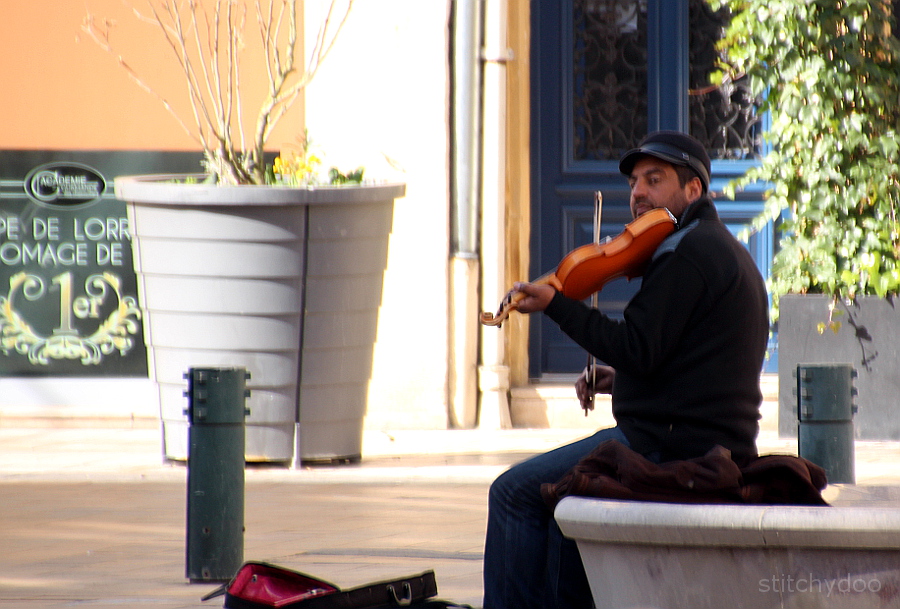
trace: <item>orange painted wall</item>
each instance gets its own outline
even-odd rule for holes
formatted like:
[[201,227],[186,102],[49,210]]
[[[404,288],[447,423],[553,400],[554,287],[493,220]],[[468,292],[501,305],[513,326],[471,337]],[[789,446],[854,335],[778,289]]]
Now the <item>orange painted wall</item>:
[[[151,86],[178,108],[186,121],[192,119],[179,69],[158,29],[136,19],[125,0],[4,0],[0,9],[0,149],[102,149],[199,150],[199,145],[187,135],[159,101],[136,85],[112,57],[80,30],[88,10],[98,18],[109,17],[116,21],[113,41],[120,45],[121,55]],[[251,127],[265,87],[264,72],[252,69],[252,58],[244,62],[244,89],[250,102],[245,105]],[[270,140],[270,147],[277,150],[282,144],[293,142],[302,130],[302,104],[298,103],[284,119],[278,131]],[[245,32],[249,49],[256,40],[257,33],[251,21]],[[135,7],[145,8],[145,0],[132,0]]]

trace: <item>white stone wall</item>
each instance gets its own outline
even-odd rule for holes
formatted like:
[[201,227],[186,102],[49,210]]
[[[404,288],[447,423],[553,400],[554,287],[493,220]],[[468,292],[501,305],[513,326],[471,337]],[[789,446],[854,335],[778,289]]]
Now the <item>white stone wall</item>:
[[[449,181],[448,36],[449,3],[441,0],[357,0],[336,47],[306,92],[306,125],[312,145],[325,153],[324,163],[345,170],[364,165],[367,177],[407,183],[406,197],[396,203],[369,398],[368,429],[443,428],[447,423]],[[319,23],[313,3],[307,3],[307,45]]]

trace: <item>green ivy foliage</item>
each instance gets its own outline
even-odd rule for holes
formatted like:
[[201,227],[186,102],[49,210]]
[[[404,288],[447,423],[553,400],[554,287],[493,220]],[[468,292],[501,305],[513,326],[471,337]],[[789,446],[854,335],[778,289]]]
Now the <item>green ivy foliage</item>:
[[900,292],[900,43],[892,33],[894,15],[890,0],[709,0],[715,9],[728,7],[734,16],[721,42],[721,50],[730,65],[722,65],[722,79],[747,74],[754,94],[765,94],[762,110],[770,112],[771,124],[764,136],[772,148],[759,165],[729,187],[730,194],[756,180],[769,184],[764,214],[757,218],[757,228],[781,217],[781,243],[774,261],[770,287],[775,300],[784,293],[819,293],[845,300],[861,295],[895,296]]

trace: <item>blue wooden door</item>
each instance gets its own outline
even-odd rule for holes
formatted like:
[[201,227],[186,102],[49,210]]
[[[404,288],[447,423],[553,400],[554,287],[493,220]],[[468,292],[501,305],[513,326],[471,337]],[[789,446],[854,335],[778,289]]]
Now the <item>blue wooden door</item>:
[[[715,41],[720,37],[729,15],[711,11],[704,0],[556,0],[532,2],[532,201],[531,275],[535,277],[555,268],[565,253],[591,240],[594,192],[602,191],[602,236],[617,235],[631,219],[626,179],[618,171],[618,158],[651,130],[665,128],[686,131],[705,142],[713,160],[712,193],[717,194],[728,181],[743,174],[760,155],[760,121],[754,111],[754,102],[740,83],[725,88],[709,86],[709,76],[716,59]],[[531,316],[528,374],[535,379],[576,372],[584,367],[587,355],[544,316]],[[736,235],[762,210],[760,189],[743,193],[737,202],[716,198],[718,212]],[[640,281],[616,280],[600,292],[599,307],[612,316],[620,316]],[[772,230],[754,234],[747,243],[764,276],[768,273],[772,252]]]

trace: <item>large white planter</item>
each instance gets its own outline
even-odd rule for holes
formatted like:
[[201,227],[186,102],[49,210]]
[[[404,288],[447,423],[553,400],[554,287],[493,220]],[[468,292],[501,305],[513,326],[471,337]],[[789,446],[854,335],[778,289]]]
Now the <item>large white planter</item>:
[[308,189],[254,186],[221,186],[177,183],[178,176],[116,177],[115,194],[128,205],[145,338],[150,357],[151,377],[158,383],[165,457],[181,461],[187,457],[187,428],[184,372],[193,367],[244,367],[250,372],[246,445],[247,461],[309,462],[359,459],[374,341],[395,198],[405,195],[405,185],[373,185]]
[[837,332],[826,330],[820,334],[816,327],[829,319],[830,297],[822,295],[804,295],[788,294],[781,297],[778,338],[779,406],[779,434],[786,437],[797,436],[798,420],[796,368],[798,364],[852,364],[858,376],[853,383],[858,393],[854,400],[859,409],[854,418],[855,438],[865,440],[900,441],[900,409],[897,397],[900,393],[900,314],[897,300],[870,296],[859,297],[848,307],[840,306],[833,320],[842,324]]

